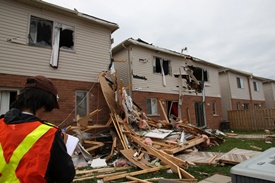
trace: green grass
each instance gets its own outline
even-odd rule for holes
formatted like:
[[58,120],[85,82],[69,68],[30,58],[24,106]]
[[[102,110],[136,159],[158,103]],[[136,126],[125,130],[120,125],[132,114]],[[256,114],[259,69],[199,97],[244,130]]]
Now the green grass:
[[[275,142],[274,138],[269,140],[273,143],[269,144],[265,143],[265,139],[244,139],[230,138],[226,137],[225,142],[221,144],[218,146],[214,146],[199,150],[201,151],[216,152],[228,152],[233,149],[236,148],[250,150],[255,150],[250,147],[250,146],[254,146],[262,148],[261,152],[262,151],[264,151],[274,146]],[[223,175],[230,176],[230,169],[235,165],[233,165],[226,164],[222,166],[214,165],[199,165],[191,167],[184,171],[186,171],[190,174],[194,176],[198,181],[202,180],[215,174],[219,174]],[[163,177],[169,179],[178,179],[178,174],[174,173],[168,173],[164,170],[163,170],[153,173],[138,175],[140,176],[134,176],[140,179],[147,179],[155,177]],[[239,134],[265,134],[263,130],[261,131],[249,131],[249,133],[245,133],[244,131],[238,131],[238,135]],[[80,182],[83,183],[96,183],[96,179],[93,180],[85,181]],[[127,179],[120,179],[116,181],[113,182],[120,182],[127,181]],[[234,133],[237,133],[235,130]]]

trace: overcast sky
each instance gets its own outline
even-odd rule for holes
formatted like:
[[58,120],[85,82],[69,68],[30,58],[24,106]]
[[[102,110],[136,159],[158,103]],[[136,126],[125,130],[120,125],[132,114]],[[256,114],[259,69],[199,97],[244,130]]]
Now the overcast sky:
[[114,42],[114,46],[131,37],[135,39],[139,38],[153,45],[179,52],[185,47],[189,49],[182,53],[213,63],[227,67],[253,73],[253,75],[275,80],[275,0],[45,0],[45,1],[71,9],[75,8],[80,12],[118,24],[120,28],[113,33]]

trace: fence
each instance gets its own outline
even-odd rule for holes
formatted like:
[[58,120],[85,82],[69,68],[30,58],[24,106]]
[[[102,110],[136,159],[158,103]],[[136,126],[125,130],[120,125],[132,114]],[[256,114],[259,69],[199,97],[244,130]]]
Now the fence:
[[275,109],[255,109],[253,110],[236,110],[228,111],[228,119],[230,123],[230,127],[231,129],[250,130],[271,129],[275,129]]

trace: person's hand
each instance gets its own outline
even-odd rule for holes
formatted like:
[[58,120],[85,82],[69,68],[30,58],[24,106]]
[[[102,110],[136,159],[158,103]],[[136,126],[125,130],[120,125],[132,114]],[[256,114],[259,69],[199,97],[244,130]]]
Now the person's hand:
[[66,144],[68,138],[68,134],[64,132],[62,132],[63,136],[64,143]]

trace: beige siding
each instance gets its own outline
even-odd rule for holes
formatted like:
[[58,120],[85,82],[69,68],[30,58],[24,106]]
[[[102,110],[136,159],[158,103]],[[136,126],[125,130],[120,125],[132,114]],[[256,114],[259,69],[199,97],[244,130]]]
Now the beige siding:
[[[264,95],[263,85],[261,81],[253,79],[251,80],[250,81],[251,90],[252,100],[260,100],[264,101],[265,100]],[[254,81],[258,83],[259,91],[255,91],[254,89],[254,85],[253,83]]]
[[[250,100],[250,99],[249,95],[250,97],[249,90],[248,81],[247,77],[240,75],[232,73],[228,73],[229,77],[230,87],[231,91],[231,95],[232,99],[239,99]],[[238,88],[237,85],[237,80],[236,78],[238,77],[242,79],[243,79],[244,88]]]
[[[41,74],[53,78],[86,81],[96,82],[98,74],[102,71],[107,70],[110,60],[110,38],[111,34],[109,30],[97,24],[92,24],[78,19],[70,18],[60,14],[38,9],[12,1],[1,1],[0,12],[1,25],[0,30],[1,31],[0,38],[0,67],[6,69],[1,69],[0,73],[27,75],[34,75]],[[60,22],[75,27],[75,51],[69,51],[61,50],[60,52],[58,69],[55,69],[49,66],[49,63],[52,49],[32,46],[25,44],[27,40],[29,25],[29,16],[32,15],[51,20]],[[13,43],[6,40],[17,37],[19,39],[21,44]]]
[[[209,82],[206,83],[206,88],[205,88],[207,96],[220,97],[220,92],[218,78],[218,70],[215,68],[203,65],[196,64],[190,60],[185,59],[181,57],[176,56],[164,53],[158,53],[149,49],[133,45],[131,57],[130,56],[131,61],[133,74],[136,75],[147,78],[147,80],[133,78],[133,90],[138,90],[152,92],[158,92],[165,93],[178,94],[179,92],[178,88],[179,84],[178,78],[174,77],[175,74],[179,74],[179,68],[181,68],[187,64],[192,65],[203,68],[208,70],[209,76]],[[171,61],[172,71],[172,75],[165,75],[166,87],[164,84],[162,75],[158,73],[156,74],[153,73],[153,67],[154,57],[160,57]],[[187,91],[183,91],[183,95],[185,94],[192,95],[196,95],[195,93],[190,93],[186,90]],[[186,86],[186,79],[182,79],[183,86]],[[143,59],[148,62],[140,62],[139,59]],[[183,68],[181,72],[183,75]],[[196,94],[200,96],[203,94]],[[125,50],[122,51],[125,52]]]
[[271,82],[266,82],[268,83],[264,83],[263,87],[264,89],[264,93],[265,97],[266,107],[271,108],[275,108],[275,83]]
[[232,109],[231,104],[230,86],[229,83],[228,76],[227,72],[223,72],[219,74],[219,82],[221,90],[222,109],[222,114],[223,118],[227,120],[227,111]]
[[[117,54],[112,55],[114,59],[125,59],[125,62],[115,62],[115,67],[117,70],[117,75],[118,81],[121,80],[123,81],[123,86],[129,86],[127,85],[132,84],[131,81],[131,77],[129,77],[129,62],[128,49],[126,49],[120,52],[115,53]],[[129,54],[130,56],[130,51]]]

